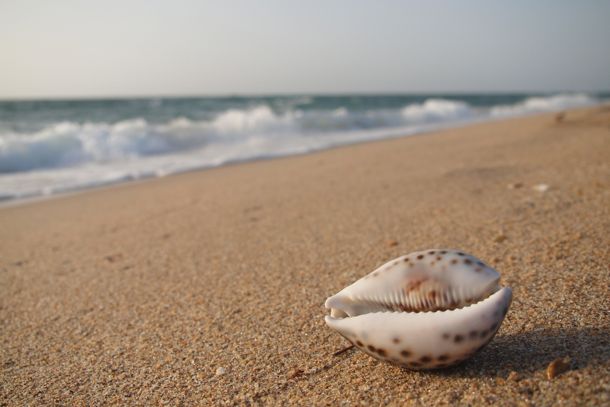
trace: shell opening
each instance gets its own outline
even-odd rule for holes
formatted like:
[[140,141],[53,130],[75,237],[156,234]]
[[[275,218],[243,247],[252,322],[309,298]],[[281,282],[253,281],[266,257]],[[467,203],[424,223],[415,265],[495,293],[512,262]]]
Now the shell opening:
[[493,280],[487,286],[456,289],[446,286],[435,280],[429,280],[420,284],[414,289],[401,289],[382,295],[370,295],[353,298],[340,293],[329,298],[325,305],[330,311],[330,316],[338,319],[376,312],[406,312],[410,313],[429,312],[438,312],[459,309],[485,300],[495,293],[501,288],[497,280]]

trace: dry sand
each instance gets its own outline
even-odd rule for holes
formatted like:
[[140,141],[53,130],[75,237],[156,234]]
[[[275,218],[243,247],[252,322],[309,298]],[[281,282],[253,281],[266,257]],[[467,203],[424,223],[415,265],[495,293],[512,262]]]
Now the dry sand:
[[[482,124],[437,133],[346,147],[304,156],[244,164],[115,187],[0,210],[0,318],[1,358],[0,405],[92,404],[296,404],[403,404],[608,405],[610,388],[610,107],[570,111],[561,123],[549,115]],[[325,298],[392,258],[416,249],[447,247],[465,249],[495,266],[514,291],[514,302],[496,338],[481,352],[462,365],[440,372],[413,372],[382,363],[354,350],[332,356],[347,343],[323,324]],[[562,356],[571,356],[571,369],[550,381],[546,376],[547,364]],[[540,183],[550,186],[545,193],[532,188]]]

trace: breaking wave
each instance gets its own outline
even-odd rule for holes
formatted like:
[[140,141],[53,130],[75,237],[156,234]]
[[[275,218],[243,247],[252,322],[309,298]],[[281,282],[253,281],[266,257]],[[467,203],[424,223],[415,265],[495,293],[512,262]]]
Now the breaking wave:
[[150,124],[141,117],[112,123],[85,123],[65,122],[55,123],[31,134],[8,133],[0,135],[0,173],[19,172],[42,168],[53,168],[74,166],[89,162],[102,163],[199,149],[211,144],[233,144],[242,142],[244,148],[248,148],[248,141],[255,137],[323,137],[331,133],[406,126],[446,121],[469,117],[471,113],[466,103],[434,99],[430,99],[421,104],[410,105],[401,110],[350,112],[344,107],[329,111],[308,111],[295,110],[280,114],[274,113],[270,107],[264,105],[244,110],[236,109],[227,110],[210,121],[194,121],[180,117],[163,124]]
[[274,109],[268,103],[240,108],[227,108],[208,118],[200,120],[179,116],[162,123],[151,122],[140,116],[113,122],[92,122],[63,121],[49,124],[36,131],[28,132],[0,130],[0,198],[13,198],[52,193],[132,179],[163,175],[198,168],[216,166],[231,162],[308,152],[345,144],[402,135],[406,135],[471,121],[557,110],[594,104],[599,100],[585,94],[562,94],[546,97],[530,97],[512,105],[474,106],[463,101],[438,98],[431,98],[397,108],[374,108],[354,109],[343,106],[330,108],[302,109],[312,101],[304,97],[282,110]]

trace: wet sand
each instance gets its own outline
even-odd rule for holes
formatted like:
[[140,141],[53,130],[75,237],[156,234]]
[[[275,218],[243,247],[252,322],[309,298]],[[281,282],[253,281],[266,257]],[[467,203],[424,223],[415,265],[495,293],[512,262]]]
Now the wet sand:
[[[291,404],[295,405],[380,404],[404,405],[465,404],[532,405],[602,405],[610,401],[610,106],[568,112],[562,121],[552,114],[477,125],[411,137],[339,148],[309,155],[250,163],[90,191],[80,194],[0,209],[0,405],[98,404]],[[453,368],[431,372],[415,372],[382,363],[354,349],[333,357],[348,342],[323,324],[325,298],[392,258],[421,248],[460,248],[488,262],[502,274],[502,283],[513,288],[514,302],[494,341],[470,360]],[[571,357],[570,369],[549,381],[546,366],[557,357]]]

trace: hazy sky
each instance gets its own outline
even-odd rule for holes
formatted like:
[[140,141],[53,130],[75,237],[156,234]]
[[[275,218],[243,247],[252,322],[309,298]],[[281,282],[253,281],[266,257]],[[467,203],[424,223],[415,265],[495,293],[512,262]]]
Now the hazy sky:
[[304,93],[490,91],[610,90],[610,1],[461,1],[301,0],[233,1],[169,0],[165,1],[107,0],[0,0],[0,98],[42,97]]

